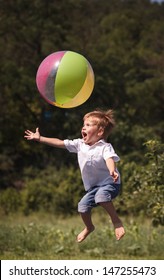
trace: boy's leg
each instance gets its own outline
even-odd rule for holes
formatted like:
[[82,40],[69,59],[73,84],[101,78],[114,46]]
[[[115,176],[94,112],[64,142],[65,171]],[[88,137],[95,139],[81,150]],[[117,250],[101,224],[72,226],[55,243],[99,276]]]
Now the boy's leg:
[[85,225],[86,226],[83,231],[79,234],[78,234],[77,238],[77,242],[81,242],[93,231],[94,231],[95,228],[92,222],[91,217],[91,213],[89,210],[88,212],[82,213],[80,213],[80,214]]
[[99,203],[107,212],[110,216],[115,229],[115,235],[117,240],[120,240],[125,234],[125,230],[121,221],[117,214],[113,204],[112,201],[107,201],[109,202],[101,202]]
[[96,191],[96,188],[93,188],[93,189],[86,193],[83,198],[82,198],[78,204],[78,211],[80,214],[83,221],[85,225],[85,227],[81,233],[77,236],[77,242],[82,242],[95,228],[92,222],[91,215],[91,209],[96,206],[95,199],[94,199]]

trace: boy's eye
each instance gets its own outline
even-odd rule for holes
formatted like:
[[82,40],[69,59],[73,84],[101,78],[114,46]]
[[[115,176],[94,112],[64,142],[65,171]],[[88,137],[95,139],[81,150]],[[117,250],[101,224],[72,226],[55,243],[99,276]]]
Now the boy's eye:
[[83,124],[83,127],[88,126],[90,126],[90,124],[86,123],[87,124]]

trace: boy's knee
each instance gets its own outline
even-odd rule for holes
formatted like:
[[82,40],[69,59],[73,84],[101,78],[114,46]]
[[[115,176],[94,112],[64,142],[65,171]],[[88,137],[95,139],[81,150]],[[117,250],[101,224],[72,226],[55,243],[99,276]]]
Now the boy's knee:
[[84,203],[82,202],[84,201],[80,201],[78,204],[78,212],[80,213],[84,213],[89,211],[90,209],[89,210],[90,207]]
[[110,193],[106,194],[102,194],[104,193],[100,194],[97,194],[95,198],[95,202],[100,205],[102,204],[100,203],[109,202],[113,199],[111,199],[111,194]]

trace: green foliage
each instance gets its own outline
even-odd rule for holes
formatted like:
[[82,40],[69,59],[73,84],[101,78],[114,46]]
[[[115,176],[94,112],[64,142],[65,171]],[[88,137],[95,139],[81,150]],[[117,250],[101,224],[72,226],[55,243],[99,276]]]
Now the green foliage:
[[163,172],[164,160],[163,145],[159,141],[151,140],[145,143],[146,148],[147,146],[147,151],[145,155],[147,162],[143,164],[137,163],[134,161],[127,163],[123,163],[121,167],[122,176],[123,182],[123,187],[122,194],[119,199],[118,204],[121,203],[119,209],[126,213],[137,215],[141,213],[145,214],[152,218],[153,225],[164,225],[164,208],[163,204],[164,198],[164,177]]
[[2,212],[7,215],[7,214],[17,212],[20,208],[22,202],[21,199],[21,195],[18,191],[13,188],[8,188],[5,190],[0,191],[0,211],[4,211]]
[[22,193],[23,201],[24,201],[23,206],[23,210],[25,214],[29,214],[32,211],[37,211],[44,210],[45,212],[65,214],[72,214],[77,208],[77,204],[81,194],[83,190],[80,174],[78,169],[76,170],[73,168],[65,169],[67,168],[62,168],[58,170],[51,166],[44,170],[40,171],[35,178],[30,179],[26,178],[25,189]]
[[164,225],[164,175],[163,171],[164,163],[164,144],[162,144],[157,141],[149,141],[144,144],[146,145],[148,149],[148,153],[145,155],[150,159],[149,170],[148,178],[147,180],[150,187],[151,198],[149,202],[148,208],[149,214],[153,219],[153,224],[156,225],[160,224]]

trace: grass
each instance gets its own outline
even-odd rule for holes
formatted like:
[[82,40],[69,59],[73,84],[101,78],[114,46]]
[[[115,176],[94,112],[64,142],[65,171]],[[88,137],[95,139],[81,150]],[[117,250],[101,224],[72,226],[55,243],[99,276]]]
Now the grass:
[[132,217],[122,218],[126,229],[126,234],[124,238],[118,242],[115,239],[113,228],[111,224],[104,213],[96,211],[93,215],[93,219],[96,229],[92,234],[90,234],[84,242],[79,244],[76,241],[76,236],[83,228],[83,224],[80,217],[78,215],[66,218],[40,213],[31,215],[27,217],[20,215],[1,216],[0,227],[0,256],[1,260],[21,260],[25,259],[30,260],[42,260],[46,259],[51,260],[60,260],[65,259],[70,260],[95,259],[100,259],[107,260],[112,259],[116,260],[137,259],[163,259],[164,255],[164,244],[162,238],[164,231],[163,227],[153,228],[149,220],[138,218],[137,220]]

